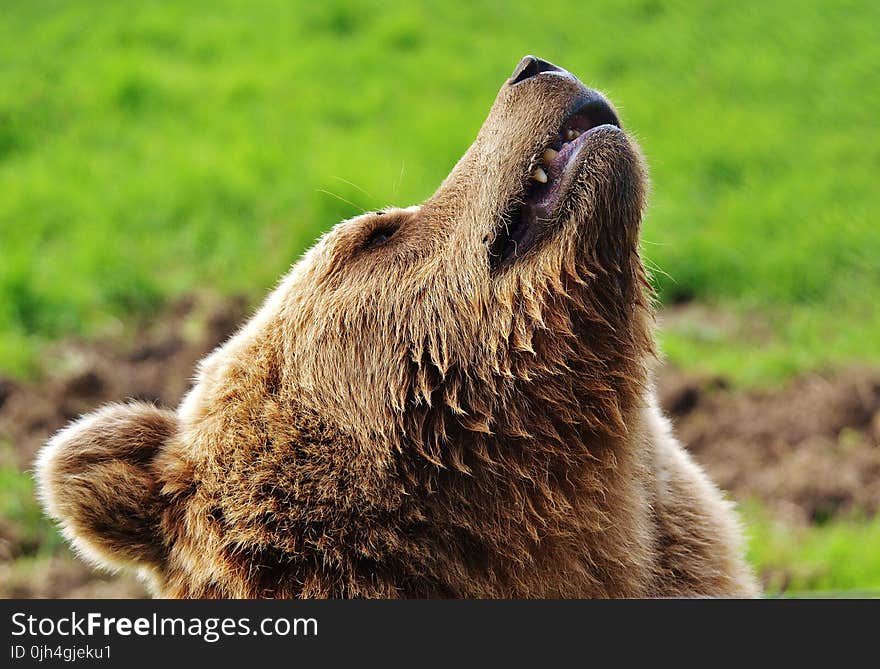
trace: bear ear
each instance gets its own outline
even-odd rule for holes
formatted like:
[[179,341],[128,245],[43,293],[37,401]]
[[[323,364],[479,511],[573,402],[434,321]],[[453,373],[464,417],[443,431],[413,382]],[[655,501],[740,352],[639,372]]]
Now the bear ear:
[[154,466],[156,456],[162,447],[178,431],[176,414],[142,403],[131,403],[124,405],[109,405],[83,417],[55,435],[40,452],[36,465],[36,475],[40,498],[47,513],[58,521],[65,536],[84,557],[100,565],[115,568],[134,565],[159,568],[164,560],[164,546],[158,529],[164,504]]

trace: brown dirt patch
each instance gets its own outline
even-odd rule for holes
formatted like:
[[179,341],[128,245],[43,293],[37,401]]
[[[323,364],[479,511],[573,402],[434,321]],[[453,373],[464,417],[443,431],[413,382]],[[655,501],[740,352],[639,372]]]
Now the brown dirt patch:
[[13,444],[17,463],[23,468],[29,467],[35,454],[47,437],[71,420],[105,402],[138,399],[170,407],[176,406],[189,387],[196,363],[216,346],[232,334],[246,316],[245,300],[240,298],[222,301],[187,296],[174,302],[162,316],[141,324],[136,335],[129,338],[66,342],[49,351],[46,378],[34,383],[22,383],[0,378],[0,439]]
[[676,434],[719,484],[738,500],[757,498],[780,520],[792,524],[822,523],[833,517],[856,513],[875,514],[880,506],[880,370],[854,368],[831,375],[805,375],[774,391],[734,391],[723,379],[696,377],[666,367],[659,376],[661,402],[674,422]]

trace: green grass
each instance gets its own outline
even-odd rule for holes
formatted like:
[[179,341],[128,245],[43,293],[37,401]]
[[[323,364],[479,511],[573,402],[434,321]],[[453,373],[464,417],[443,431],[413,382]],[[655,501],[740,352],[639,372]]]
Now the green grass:
[[860,285],[853,298],[863,300],[862,304],[825,302],[805,304],[750,306],[723,304],[719,309],[729,323],[713,324],[710,319],[700,319],[700,312],[660,330],[661,347],[666,357],[678,366],[725,377],[740,387],[773,386],[785,379],[809,371],[828,371],[857,362],[877,365],[880,361],[880,310],[877,305],[880,295],[875,295],[869,286]]
[[13,538],[17,550],[21,550],[26,555],[32,555],[50,553],[59,548],[62,542],[54,526],[44,517],[35,497],[32,480],[28,475],[20,473],[12,468],[0,467],[0,517],[7,526],[13,528]]
[[767,580],[766,591],[768,595],[780,594],[790,596],[824,594],[830,596],[863,596],[880,597],[880,515],[868,520],[838,520],[822,525],[805,528],[793,528],[770,521],[756,504],[744,509],[749,535],[749,559]]
[[771,381],[819,364],[880,360],[880,229],[876,179],[880,161],[880,42],[876,38],[880,7],[876,2],[825,3],[817,0],[758,3],[612,2],[473,3],[285,2],[6,2],[0,20],[0,373],[34,373],[44,343],[70,334],[91,335],[137,313],[149,313],[181,290],[240,291],[257,300],[321,231],[364,208],[421,201],[430,194],[472,139],[501,83],[523,53],[537,53],[572,70],[618,102],[628,127],[639,137],[652,167],[653,197],[645,231],[645,250],[664,300],[695,299],[770,318],[777,325],[758,348],[723,333],[672,332],[665,344],[675,361],[728,373],[745,383]]
[[33,479],[28,473],[22,472],[12,463],[12,446],[0,440],[0,524],[0,541],[8,542],[5,548],[11,550],[16,557],[46,556],[56,553],[61,547],[62,541],[53,524],[44,516],[37,500]]

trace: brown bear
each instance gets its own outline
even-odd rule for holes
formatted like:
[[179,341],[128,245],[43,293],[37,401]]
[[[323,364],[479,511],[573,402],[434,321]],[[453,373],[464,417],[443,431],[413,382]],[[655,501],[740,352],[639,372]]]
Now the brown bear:
[[637,247],[647,188],[643,159],[610,103],[567,71],[528,55],[503,85],[477,138],[434,195],[420,206],[371,212],[340,223],[304,255],[248,324],[200,364],[195,385],[176,412],[134,402],[104,407],[67,427],[48,442],[37,462],[42,502],[80,554],[102,566],[138,568],[162,597],[337,597],[500,598],[754,596],[759,591],[744,556],[734,510],[673,437],[655,399],[652,297]]

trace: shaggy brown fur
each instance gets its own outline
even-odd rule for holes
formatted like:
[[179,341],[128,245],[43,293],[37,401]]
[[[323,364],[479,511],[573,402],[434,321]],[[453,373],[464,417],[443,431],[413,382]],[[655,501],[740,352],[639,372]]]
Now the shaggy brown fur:
[[552,221],[539,220],[537,241],[507,262],[493,262],[492,248],[525,195],[529,170],[579,98],[592,93],[565,71],[550,70],[522,77],[527,58],[501,91],[474,143],[433,197],[418,207],[366,214],[338,225],[304,256],[243,330],[201,363],[196,385],[175,414],[138,404],[105,408],[68,427],[50,442],[39,459],[39,482],[46,508],[81,552],[101,564],[135,566],[153,578],[156,594],[169,597],[560,597],[753,596],[758,589],[743,559],[734,512],[671,435],[655,404],[650,368],[654,354],[650,294],[637,248],[647,180],[638,148],[620,128],[606,125],[591,130],[565,202]]

